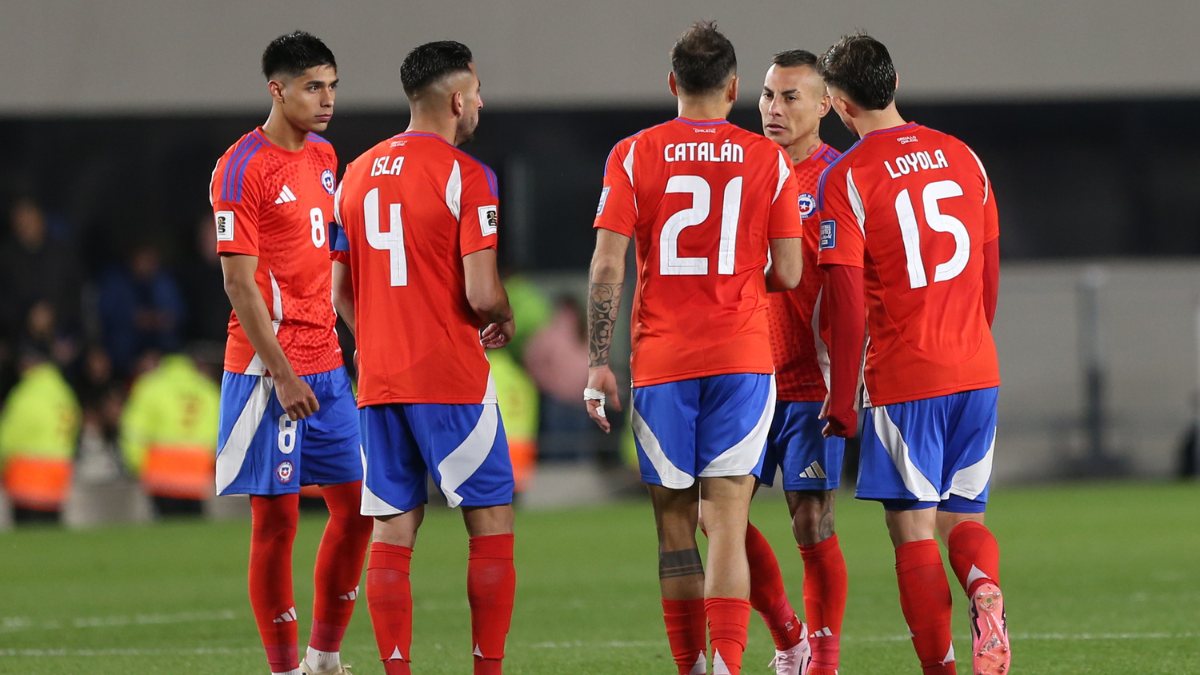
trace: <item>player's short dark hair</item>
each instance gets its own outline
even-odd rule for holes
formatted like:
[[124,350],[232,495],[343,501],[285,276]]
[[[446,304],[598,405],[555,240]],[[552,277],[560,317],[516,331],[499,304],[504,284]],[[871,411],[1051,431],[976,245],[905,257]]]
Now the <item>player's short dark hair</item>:
[[715,21],[702,21],[694,24],[677,40],[671,51],[672,68],[678,88],[687,94],[703,94],[715,91],[723,87],[730,76],[736,73],[737,61],[733,45],[717,28]]
[[818,62],[818,72],[829,86],[836,87],[855,103],[868,110],[883,110],[893,101],[896,87],[896,72],[888,50],[881,42],[863,32],[844,36],[828,49]]
[[473,60],[472,51],[465,45],[456,41],[437,41],[420,45],[410,51],[402,63],[400,71],[402,84],[406,94],[410,99],[434,83],[456,72],[468,71]]
[[262,57],[262,72],[268,80],[278,76],[298,77],[310,68],[327,65],[337,69],[336,60],[331,50],[318,38],[307,32],[299,30],[280,36],[273,40],[264,51]]
[[809,51],[800,49],[794,49],[781,52],[774,55],[772,59],[772,63],[777,66],[786,68],[806,66],[811,67],[815,70],[818,59],[817,55]]

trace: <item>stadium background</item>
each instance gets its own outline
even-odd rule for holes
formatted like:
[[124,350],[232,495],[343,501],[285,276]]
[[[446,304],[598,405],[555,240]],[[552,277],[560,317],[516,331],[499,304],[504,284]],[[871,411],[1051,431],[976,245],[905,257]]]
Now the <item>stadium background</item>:
[[[865,28],[889,46],[900,74],[899,109],[906,118],[954,134],[973,146],[989,169],[1000,205],[1003,267],[996,335],[1003,366],[996,482],[1051,508],[1073,503],[1061,495],[1090,493],[1094,483],[1030,492],[1020,485],[1087,478],[1161,480],[1197,470],[1191,435],[1200,398],[1200,136],[1193,127],[1200,114],[1200,5],[1182,0],[1038,2],[684,2],[557,3],[545,0],[405,4],[368,0],[340,5],[312,2],[1,2],[0,7],[0,118],[7,133],[0,152],[0,281],[0,383],[6,391],[18,380],[19,355],[34,348],[50,353],[75,389],[98,451],[116,458],[121,402],[139,368],[140,349],[130,350],[121,317],[107,300],[133,276],[132,252],[154,250],[179,299],[164,303],[175,322],[158,347],[189,347],[200,362],[216,368],[228,308],[212,258],[204,256],[208,178],[221,151],[266,117],[268,102],[257,66],[262,47],[279,33],[302,27],[322,37],[338,56],[341,84],[329,138],[344,164],[408,122],[396,70],[407,49],[430,39],[454,38],[472,46],[482,79],[485,107],[476,141],[465,148],[498,171],[502,192],[502,262],[550,306],[583,291],[593,238],[591,226],[605,155],[616,141],[675,113],[666,84],[668,46],[691,19],[713,16],[738,48],[742,93],[733,121],[757,132],[756,94],[771,53],[796,46],[818,52],[846,31]],[[527,506],[570,509],[636,492],[619,466],[620,439],[596,436],[546,390],[542,393],[544,462]],[[120,500],[131,488],[117,461],[77,472],[73,496],[78,523],[147,512]],[[14,574],[0,588],[0,667],[40,673],[46,662],[4,653],[4,648],[49,649],[64,643],[48,632],[35,640],[17,627],[23,617]],[[50,255],[31,267],[12,231],[21,204],[36,204],[46,218]],[[0,534],[12,566],[70,547],[69,533]],[[1110,494],[1140,507],[1108,522],[1137,531],[1150,551],[1171,532],[1140,527],[1152,515],[1144,487]],[[120,567],[122,539],[161,535],[121,528],[89,540]],[[23,294],[43,292],[56,309],[54,330],[32,322]],[[1190,532],[1159,559],[1164,569],[1196,552],[1195,517]],[[843,150],[853,141],[832,114],[822,129],[827,142]],[[97,607],[96,616],[153,611],[150,600]],[[1147,617],[1146,631],[1176,631],[1179,611]],[[1186,487],[1160,506],[1197,510],[1196,490]],[[1175,580],[1177,596],[1196,598],[1200,585],[1193,571]],[[183,536],[219,537],[223,526],[193,523]],[[541,515],[551,537],[570,520]],[[252,634],[246,605],[229,606]],[[1190,637],[1179,647],[1193,658],[1200,648]],[[109,376],[95,363],[103,352],[113,365]],[[80,570],[56,564],[55,573],[74,578]],[[1083,519],[1099,504],[1077,502]],[[50,603],[50,616],[74,616]]]

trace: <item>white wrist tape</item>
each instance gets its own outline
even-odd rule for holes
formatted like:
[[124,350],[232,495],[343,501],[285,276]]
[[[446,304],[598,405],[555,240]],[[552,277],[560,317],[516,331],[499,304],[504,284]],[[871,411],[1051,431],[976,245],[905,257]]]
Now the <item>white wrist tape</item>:
[[600,390],[585,387],[583,400],[588,401],[595,400],[600,402],[600,405],[597,410],[597,414],[601,417],[606,417],[605,409],[606,399],[606,395]]

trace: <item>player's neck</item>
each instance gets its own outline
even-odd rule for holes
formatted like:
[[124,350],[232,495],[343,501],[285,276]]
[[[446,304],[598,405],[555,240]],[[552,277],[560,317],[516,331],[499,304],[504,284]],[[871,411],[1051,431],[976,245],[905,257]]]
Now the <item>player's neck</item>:
[[898,112],[893,102],[886,109],[873,111],[863,111],[854,120],[856,130],[861,138],[872,132],[901,126],[907,123]]
[[791,144],[783,148],[794,165],[814,155],[824,144],[819,135],[818,130],[799,138]]
[[262,126],[263,132],[269,142],[285,150],[296,152],[304,149],[307,135],[307,131],[296,127],[288,121],[285,115],[274,106],[267,120]]
[[717,120],[726,119],[733,105],[724,98],[709,97],[693,99],[686,99],[681,96],[678,100],[678,117],[693,120]]
[[452,145],[457,146],[457,122],[454,118],[446,119],[424,115],[414,112],[405,133],[416,132],[438,135]]

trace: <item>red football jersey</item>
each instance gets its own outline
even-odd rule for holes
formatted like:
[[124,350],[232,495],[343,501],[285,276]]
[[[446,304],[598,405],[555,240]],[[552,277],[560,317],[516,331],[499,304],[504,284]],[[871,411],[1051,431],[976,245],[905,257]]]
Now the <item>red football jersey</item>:
[[488,167],[435,134],[409,132],[382,141],[348,165],[336,199],[336,223],[330,257],[349,266],[353,280],[357,346],[360,362],[358,406],[397,403],[477,404],[497,402],[488,364],[479,336],[482,323],[467,301],[462,257],[497,245],[498,191],[495,175]]
[[868,336],[864,374],[868,405],[882,405],[928,398],[1000,385],[996,350],[985,313],[983,295],[983,244],[1000,236],[994,197],[983,165],[970,148],[954,137],[912,123],[868,134],[828,168],[821,180],[818,195],[820,227],[819,264],[863,267]]
[[841,155],[833,148],[823,143],[812,155],[794,164],[793,171],[799,193],[799,208],[804,230],[803,249],[804,267],[800,283],[794,290],[769,294],[771,348],[776,370],[777,396],[778,401],[808,402],[823,401],[826,395],[829,363],[826,341],[829,326],[821,327],[820,302],[823,274],[817,263],[818,222],[815,218],[817,187],[821,172]]
[[[337,158],[330,143],[310,132],[303,150],[292,152],[271,144],[259,128],[244,136],[220,158],[213,173],[210,191],[217,233],[218,253],[258,256],[255,278],[272,319],[276,335],[296,374],[307,375],[330,371],[343,365],[335,328],[336,316],[332,305],[330,264],[327,255],[327,223],[332,214]],[[235,312],[230,317],[224,367],[228,372],[256,375],[266,374],[265,367],[246,336]]]
[[802,237],[796,189],[789,159],[774,142],[722,120],[698,121],[679,118],[641,132],[618,143],[609,156],[595,225],[635,239],[638,279],[632,314],[632,374],[635,387],[730,373],[772,373],[765,277],[769,239]]

